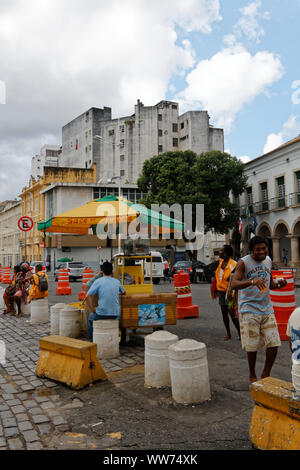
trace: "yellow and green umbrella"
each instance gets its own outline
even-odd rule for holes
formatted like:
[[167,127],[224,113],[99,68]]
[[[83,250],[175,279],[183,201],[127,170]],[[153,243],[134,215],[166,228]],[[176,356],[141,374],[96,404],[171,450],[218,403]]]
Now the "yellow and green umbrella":
[[38,224],[38,230],[55,233],[65,233],[88,234],[89,229],[95,227],[98,223],[113,224],[120,225],[118,224],[129,223],[139,218],[140,222],[157,227],[160,234],[169,231],[171,233],[184,231],[184,224],[181,222],[155,211],[153,211],[140,204],[135,204],[125,199],[114,196],[107,196],[100,199],[93,200],[81,206],[58,215]]

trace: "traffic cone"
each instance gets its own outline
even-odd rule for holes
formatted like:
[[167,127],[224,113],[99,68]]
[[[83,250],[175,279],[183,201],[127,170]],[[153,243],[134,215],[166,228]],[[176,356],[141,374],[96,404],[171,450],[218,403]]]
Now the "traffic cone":
[[174,275],[174,288],[177,295],[177,318],[180,319],[195,317],[199,317],[199,305],[192,305],[192,298],[190,281],[189,274],[184,272],[180,272]]
[[10,268],[8,267],[4,267],[4,272],[2,278],[2,283],[5,284],[9,284],[11,283]]
[[78,300],[79,300],[83,301],[86,295],[85,289],[85,285],[88,281],[94,277],[94,272],[92,269],[88,268],[87,268],[83,271],[82,284],[82,289],[80,293],[78,295]]
[[65,269],[63,269],[59,271],[58,276],[58,284],[56,290],[56,295],[71,295],[72,293],[72,291],[69,282],[69,274],[67,270]]

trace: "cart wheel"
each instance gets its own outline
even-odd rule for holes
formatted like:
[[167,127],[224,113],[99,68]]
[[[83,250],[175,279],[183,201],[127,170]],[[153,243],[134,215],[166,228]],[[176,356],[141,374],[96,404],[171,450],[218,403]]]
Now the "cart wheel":
[[126,329],[124,328],[119,328],[119,344],[124,345],[126,342]]

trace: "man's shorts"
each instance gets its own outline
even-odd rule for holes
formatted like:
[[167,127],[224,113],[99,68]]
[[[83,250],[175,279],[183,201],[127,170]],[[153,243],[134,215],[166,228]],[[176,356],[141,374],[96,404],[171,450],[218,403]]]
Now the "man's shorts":
[[248,352],[255,352],[261,349],[264,349],[272,347],[277,347],[281,345],[281,343],[276,320],[274,313],[268,315],[252,314],[239,314],[240,331],[242,348]]

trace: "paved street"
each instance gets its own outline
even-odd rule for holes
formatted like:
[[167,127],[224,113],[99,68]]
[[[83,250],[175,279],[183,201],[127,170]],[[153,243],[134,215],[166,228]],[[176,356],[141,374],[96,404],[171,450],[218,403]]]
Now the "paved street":
[[[0,368],[0,449],[70,449],[75,448],[96,449],[251,449],[248,433],[253,403],[249,392],[247,362],[235,332],[231,341],[226,342],[222,339],[225,333],[218,304],[212,301],[208,284],[192,285],[193,302],[200,305],[200,318],[182,320],[166,329],[177,334],[179,339],[192,338],[205,343],[207,347],[212,398],[210,402],[192,407],[179,406],[173,403],[169,388],[158,390],[144,389],[144,349],[140,340],[134,338],[120,350],[121,354],[118,359],[102,361],[103,366],[109,377],[109,382],[100,382],[76,392],[61,384],[35,377],[35,368],[39,353],[39,338],[50,333],[50,325],[31,325],[28,317],[19,318],[0,315],[1,338],[5,341],[7,352],[6,365]],[[283,342],[272,375],[290,382],[290,354],[287,342]],[[55,283],[51,282],[49,296],[49,306],[59,302],[69,303],[77,300],[77,294],[81,289],[81,283],[71,283],[72,296],[55,296]],[[173,284],[162,284],[154,288],[158,291],[173,291]],[[262,353],[258,356],[258,371],[263,368],[264,357]],[[296,298],[300,300],[299,289]]]

